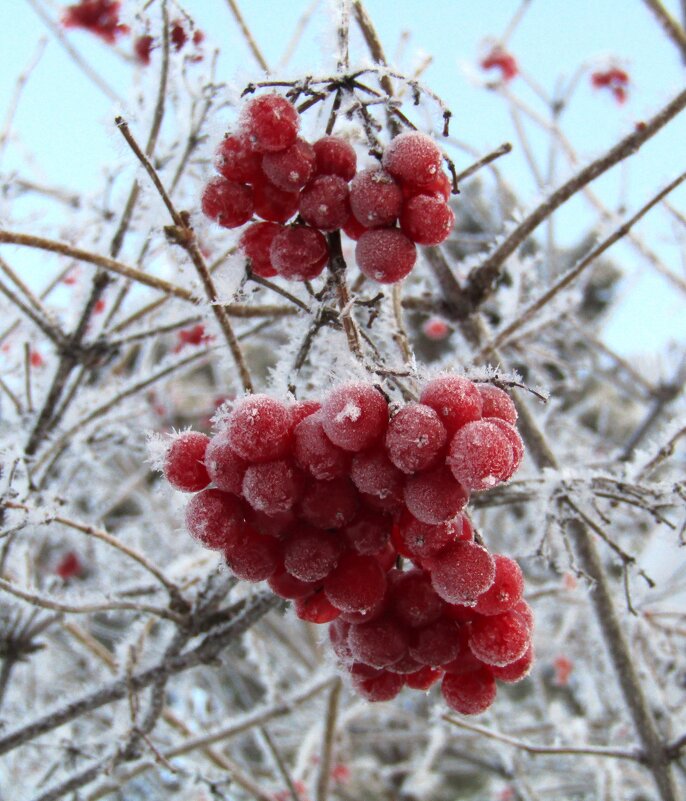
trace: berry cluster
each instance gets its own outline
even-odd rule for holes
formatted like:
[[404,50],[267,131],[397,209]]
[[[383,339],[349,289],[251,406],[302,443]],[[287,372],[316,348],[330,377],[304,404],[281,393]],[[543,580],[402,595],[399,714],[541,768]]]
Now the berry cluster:
[[[510,478],[521,461],[524,447],[514,426],[517,415],[513,403],[502,389],[446,374],[426,383],[418,402],[390,408],[383,394],[369,383],[347,383],[332,390],[322,403],[307,400],[288,405],[266,395],[250,395],[237,402],[214,438],[190,431],[176,437],[166,453],[163,472],[173,488],[196,493],[186,507],[186,525],[191,535],[205,547],[223,551],[228,566],[240,580],[266,581],[276,595],[294,601],[297,616],[312,623],[330,623],[331,645],[361,695],[372,701],[389,700],[405,686],[424,690],[443,676],[442,691],[449,707],[468,715],[484,711],[495,699],[496,679],[510,683],[526,676],[531,666],[531,611],[522,599],[523,579],[518,564],[506,556],[492,555],[478,542],[463,511],[472,491],[484,490]],[[400,567],[404,558],[414,566],[407,571]]]
[[[222,227],[239,228],[256,216],[264,222],[254,222],[241,234],[240,245],[254,272],[265,279],[278,275],[290,280],[309,280],[321,274],[330,256],[326,234],[341,230],[357,242],[355,256],[359,268],[366,276],[382,283],[393,283],[407,276],[416,262],[416,245],[436,245],[444,241],[452,229],[455,217],[447,202],[451,189],[450,179],[441,170],[442,154],[429,136],[413,131],[396,136],[383,154],[382,164],[357,171],[357,156],[351,145],[340,137],[326,136],[311,144],[298,135],[299,117],[296,108],[286,99],[276,94],[266,94],[249,100],[241,111],[237,132],[227,135],[218,148],[214,164],[219,174],[208,182],[202,196],[202,211]],[[298,215],[292,225],[285,224]]]
[[622,104],[626,102],[628,94],[629,76],[625,70],[617,67],[610,67],[609,69],[596,71],[591,74],[591,83],[594,88],[607,89],[611,92],[617,103]]
[[119,17],[121,0],[79,0],[81,1],[65,8],[62,18],[62,25],[66,28],[81,28],[87,30],[103,39],[107,44],[115,44],[117,37],[130,33],[128,26],[121,24]]

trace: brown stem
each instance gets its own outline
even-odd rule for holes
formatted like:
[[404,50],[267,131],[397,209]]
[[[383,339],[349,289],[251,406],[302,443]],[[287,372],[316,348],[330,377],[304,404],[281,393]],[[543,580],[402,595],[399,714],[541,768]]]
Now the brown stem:
[[336,231],[327,235],[329,247],[329,261],[328,268],[336,289],[338,300],[341,320],[348,342],[350,350],[359,361],[363,360],[358,328],[352,315],[351,300],[346,280],[346,263],[342,252],[340,231]]

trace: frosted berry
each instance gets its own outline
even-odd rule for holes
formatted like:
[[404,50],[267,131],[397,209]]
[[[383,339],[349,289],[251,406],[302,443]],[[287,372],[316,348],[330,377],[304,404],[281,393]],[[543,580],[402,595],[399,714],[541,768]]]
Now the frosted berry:
[[284,230],[282,225],[271,222],[257,222],[247,227],[243,232],[239,240],[239,247],[250,261],[250,266],[254,273],[263,278],[270,278],[276,276],[277,272],[272,265],[270,254],[271,245],[275,236]]
[[514,606],[512,611],[513,611],[520,615],[524,621],[530,633],[533,631],[534,625],[534,616],[533,611],[528,603],[524,599],[520,599]]
[[512,448],[513,458],[512,475],[517,470],[524,455],[524,445],[520,436],[515,427],[498,417],[483,418],[498,428],[506,437]]
[[283,567],[279,567],[269,578],[267,583],[272,592],[282,598],[293,600],[306,597],[314,592],[319,585],[315,582],[310,582],[302,581],[289,573]]
[[301,517],[315,527],[325,529],[337,529],[343,527],[354,519],[359,505],[359,498],[354,486],[346,476],[328,481],[312,481],[308,484],[300,503],[299,510]]
[[371,703],[387,701],[391,700],[397,696],[404,686],[404,676],[387,671],[382,671],[379,675],[368,678],[353,676],[353,685],[357,693],[366,700]]
[[351,479],[360,492],[378,497],[382,500],[386,498],[402,499],[404,476],[390,460],[383,448],[377,448],[364,451],[355,455],[352,461],[350,472]]
[[310,280],[320,275],[328,260],[328,246],[325,238],[321,232],[315,229],[304,226],[297,225],[292,227],[285,228],[273,239],[270,251],[270,256],[272,264],[277,273],[288,280]]
[[152,36],[148,35],[141,35],[134,40],[134,53],[137,61],[144,66],[148,66],[151,61],[151,55],[154,44],[154,40]]
[[469,647],[477,658],[488,665],[502,666],[507,665],[523,656],[530,643],[530,632],[523,618],[515,612],[511,611],[493,616],[478,616],[472,621],[469,638]]
[[334,136],[324,136],[313,144],[316,157],[316,175],[333,175],[341,178],[348,182],[356,175],[357,160],[354,148],[342,138]]
[[348,553],[341,558],[338,565],[326,579],[324,585],[324,590],[328,598],[335,607],[345,612],[368,612],[384,598],[387,582],[385,574],[375,557]]
[[516,422],[518,415],[514,404],[507,392],[492,384],[483,383],[476,385],[482,400],[482,416],[485,418],[498,418],[514,426]]
[[506,82],[516,77],[519,72],[517,62],[513,55],[509,53],[499,46],[495,46],[483,59],[479,65],[485,70],[499,69],[501,76],[501,80]]
[[211,482],[204,462],[207,448],[210,440],[205,434],[189,431],[181,434],[175,438],[167,450],[163,466],[164,475],[168,482],[176,489],[187,492],[196,492],[205,488]]
[[299,466],[309,472],[314,478],[326,481],[346,475],[350,464],[350,454],[332,443],[324,432],[322,412],[318,412],[307,417],[294,428],[294,453],[295,459]]
[[424,470],[433,465],[446,441],[447,433],[437,414],[431,407],[416,403],[410,403],[403,407],[390,421],[386,435],[385,444],[391,462],[403,472],[409,474]]
[[509,479],[514,471],[513,451],[508,438],[497,426],[487,420],[478,420],[466,424],[456,433],[451,443],[447,461],[454,476],[467,490],[474,491],[485,490]]
[[238,403],[228,420],[227,429],[232,449],[243,459],[253,462],[267,462],[281,458],[287,454],[290,447],[290,416],[288,408],[282,403],[266,395],[257,394],[248,396]]
[[473,605],[479,595],[487,591],[493,583],[495,576],[495,562],[485,548],[473,542],[460,541],[450,545],[431,560],[431,579],[433,587],[441,598],[449,603]]
[[358,172],[350,184],[350,201],[352,213],[359,223],[369,228],[389,225],[395,222],[400,213],[402,205],[402,192],[400,187],[389,173],[377,167],[373,167]]
[[493,585],[478,598],[475,611],[482,615],[496,615],[512,609],[522,596],[524,585],[522,572],[517,562],[508,557],[500,555],[494,555],[495,567],[495,577]]
[[378,668],[384,668],[400,660],[407,653],[409,641],[406,629],[391,617],[385,616],[373,621],[357,625],[352,625],[348,637],[348,643],[354,659],[367,665]]
[[441,684],[441,691],[446,704],[453,710],[461,714],[470,715],[479,714],[487,710],[495,700],[496,692],[496,683],[491,671],[484,667],[464,674],[446,673]]
[[245,524],[239,535],[230,541],[224,551],[227,565],[237,578],[252,582],[258,582],[270,578],[275,572],[279,566],[281,553],[279,543],[275,538],[258,533]]
[[389,590],[389,599],[390,607],[395,617],[401,622],[411,628],[420,628],[431,624],[441,616],[444,607],[444,603],[435,592],[431,585],[429,576],[422,571],[414,569],[400,574],[391,584]]
[[370,229],[360,223],[359,223],[355,217],[351,216],[346,224],[342,228],[345,234],[351,239],[357,242],[364,232]]
[[262,170],[272,184],[281,189],[288,192],[300,191],[312,178],[315,168],[315,153],[311,145],[305,140],[298,137],[293,144],[284,150],[265,154],[262,158]]
[[404,202],[400,216],[400,227],[409,239],[418,244],[429,246],[439,245],[447,239],[454,226],[455,219],[451,207],[442,200],[430,195],[417,195]]
[[491,666],[491,671],[496,679],[505,683],[516,683],[522,680],[528,676],[533,666],[534,658],[534,652],[531,643],[525,652],[523,656],[511,663],[501,667],[495,666]]
[[442,154],[439,149],[430,137],[419,132],[406,132],[394,138],[384,152],[382,163],[385,169],[399,181],[415,185],[422,185],[431,184],[441,171]]
[[222,176],[216,176],[209,181],[203,192],[201,203],[203,213],[222,227],[229,228],[240,227],[252,217],[255,208],[253,200],[253,192],[251,187],[232,181],[228,180]]
[[413,242],[401,231],[395,228],[382,228],[368,231],[362,234],[357,243],[355,251],[355,259],[362,273],[368,277],[381,283],[394,283],[403,279],[411,272],[416,260],[416,248]]
[[294,428],[305,419],[316,413],[321,407],[321,405],[317,400],[308,399],[295,402],[290,410],[291,414],[291,426]]
[[468,422],[480,419],[482,415],[482,401],[478,390],[474,384],[466,378],[450,375],[444,375],[429,381],[421,393],[420,402],[434,409],[445,427],[449,436],[454,434],[457,430]]
[[264,220],[280,223],[284,223],[294,216],[298,210],[300,193],[287,191],[278,188],[264,178],[256,181],[253,186],[254,213]]
[[296,599],[294,604],[296,615],[302,620],[318,624],[328,623],[335,620],[340,614],[339,610],[333,606],[321,590],[304,598]]
[[389,540],[391,524],[391,520],[388,516],[373,510],[363,509],[357,516],[355,520],[344,528],[342,533],[347,543],[356,553],[364,555],[375,555],[383,551]]
[[249,142],[245,136],[235,135],[227,135],[222,141],[216,151],[214,165],[218,172],[228,180],[243,184],[256,182],[262,178],[261,156],[252,149]]
[[276,94],[266,94],[251,99],[245,105],[241,111],[239,118],[239,126],[242,132],[248,137],[253,149],[261,153],[275,152],[286,149],[295,143],[299,126],[299,117],[296,109],[289,101]]
[[423,691],[428,691],[433,684],[443,676],[443,671],[439,668],[434,668],[430,666],[425,666],[414,673],[405,676],[406,685],[412,689]]
[[210,478],[217,488],[235,495],[241,495],[242,491],[243,476],[247,467],[248,463],[234,452],[231,448],[228,432],[224,430],[217,433],[209,442],[205,456],[205,464]]
[[413,558],[424,558],[431,557],[439,553],[445,547],[459,538],[459,528],[462,524],[462,517],[435,524],[425,523],[418,520],[406,509],[402,513],[394,531],[394,542],[400,554]]
[[243,526],[244,516],[244,511],[242,502],[234,496],[216,489],[207,489],[192,497],[186,507],[185,516],[186,527],[191,536],[206,548],[217,550],[225,549],[229,543],[234,541],[238,537]]
[[262,463],[250,465],[245,472],[242,485],[242,492],[243,496],[253,509],[263,512],[268,515],[273,515],[290,511],[295,505],[302,493],[303,487],[303,475],[288,459]]
[[284,537],[296,521],[296,517],[293,511],[279,513],[271,515],[265,513],[254,509],[250,506],[246,506],[246,520],[254,529],[260,533],[280,539]]
[[329,532],[307,527],[299,529],[285,541],[283,548],[284,558],[284,566],[289,573],[304,582],[322,581],[335,567],[342,553],[344,546],[339,537]]
[[402,184],[403,197],[407,199],[419,194],[428,195],[442,200],[448,202],[452,192],[452,184],[450,179],[444,172],[440,171],[434,180],[427,184],[421,185],[404,182]]
[[334,444],[348,451],[358,452],[372,445],[382,437],[385,431],[388,417],[388,409],[386,401],[379,391],[369,384],[357,382],[342,385],[331,391],[322,405],[322,420],[325,433]]
[[124,35],[129,32],[128,26],[121,24],[119,18],[119,13],[121,5],[121,0],[80,0],[80,2],[66,7],[62,17],[62,25],[67,28],[83,28],[98,36],[109,44],[114,44],[118,36]]
[[344,179],[334,175],[317,176],[302,192],[300,199],[300,213],[304,221],[310,225],[323,231],[330,232],[343,228],[351,217],[348,185]]
[[458,626],[455,622],[449,619],[440,619],[417,630],[414,634],[410,648],[410,655],[422,665],[438,666],[457,658],[463,649],[462,640]]
[[405,504],[410,513],[421,522],[432,524],[437,524],[445,522],[455,517],[467,503],[468,495],[462,485],[456,481],[448,468],[442,466],[435,469],[410,476],[406,480],[404,491]]
[[63,581],[68,581],[71,579],[82,575],[84,571],[83,565],[77,553],[73,551],[67,551],[60,559],[55,568],[55,574],[60,577]]
[[403,675],[410,675],[414,673],[422,667],[421,663],[418,662],[408,654],[407,654],[399,660],[386,668],[390,672]]
[[181,50],[188,40],[188,35],[183,25],[182,20],[172,20],[170,32],[170,41],[172,45],[177,52]]

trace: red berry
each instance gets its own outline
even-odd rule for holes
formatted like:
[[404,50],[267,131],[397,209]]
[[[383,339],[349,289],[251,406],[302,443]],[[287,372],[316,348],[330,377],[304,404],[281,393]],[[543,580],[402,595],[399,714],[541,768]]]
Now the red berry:
[[520,615],[524,621],[530,633],[533,631],[534,625],[534,616],[532,608],[529,605],[524,599],[520,599],[514,606],[512,611],[513,611]]
[[296,521],[296,516],[292,511],[279,513],[271,515],[256,510],[249,506],[246,506],[246,520],[254,529],[260,533],[280,539],[283,538]]
[[218,148],[215,155],[214,165],[218,172],[228,180],[240,183],[253,183],[263,178],[261,166],[261,156],[252,149],[249,142],[245,136],[233,134],[225,136]]
[[289,573],[284,568],[280,567],[269,578],[267,583],[273,593],[282,598],[293,600],[306,597],[314,592],[317,588],[318,584],[315,582],[308,582],[302,581]]
[[82,574],[83,570],[83,566],[77,554],[73,551],[69,551],[62,556],[55,568],[55,572],[62,580],[66,581]]
[[444,603],[435,592],[431,585],[429,576],[416,568],[401,574],[391,582],[389,593],[389,601],[392,612],[398,620],[411,628],[420,628],[435,622],[441,615],[444,607]]
[[379,391],[369,384],[357,382],[342,385],[331,391],[322,405],[322,418],[324,431],[332,442],[345,450],[357,452],[369,447],[379,440],[385,431],[388,417],[388,407],[386,401]]
[[216,434],[209,442],[205,455],[205,464],[210,478],[219,489],[238,496],[242,495],[243,476],[248,465],[246,461],[237,455],[230,447],[230,440],[228,432],[224,430]]
[[444,375],[431,380],[425,387],[420,396],[420,402],[434,409],[445,427],[449,436],[453,435],[457,430],[468,422],[480,419],[482,415],[482,404],[481,397],[475,385],[466,378],[452,375]]
[[447,202],[451,196],[452,190],[452,184],[451,180],[444,172],[440,171],[434,180],[427,184],[419,185],[404,182],[402,185],[403,196],[406,200],[419,194],[432,196]]
[[281,553],[280,544],[275,538],[258,533],[247,525],[243,525],[240,534],[230,541],[224,551],[225,558],[231,571],[240,579],[252,582],[257,582],[268,579],[273,575],[280,565]]
[[252,217],[254,211],[253,194],[251,187],[228,180],[222,176],[216,176],[209,181],[203,192],[201,204],[203,213],[223,227],[228,228],[240,227]]
[[303,474],[288,460],[279,460],[275,461],[250,465],[245,471],[242,487],[243,496],[253,509],[263,512],[268,515],[274,515],[290,511],[295,505],[303,491]]
[[329,623],[334,620],[340,615],[340,611],[332,605],[322,590],[304,598],[296,599],[294,604],[296,615],[302,620],[318,624]]
[[411,675],[421,668],[421,664],[408,654],[407,654],[399,660],[386,668],[390,672],[403,675]]
[[385,573],[391,570],[396,564],[398,554],[397,553],[391,542],[387,542],[383,549],[372,556],[378,561]]
[[431,407],[416,403],[410,403],[403,407],[390,421],[386,435],[385,444],[391,462],[403,472],[409,474],[427,469],[434,464],[447,438],[447,433],[437,414]]
[[478,420],[466,424],[456,433],[451,443],[447,462],[454,476],[467,490],[476,491],[488,489],[509,479],[514,471],[513,451],[508,438],[497,426],[487,420]]
[[245,460],[252,462],[266,462],[276,460],[286,456],[289,450],[291,435],[289,410],[284,404],[264,394],[257,394],[246,397],[238,403],[228,419],[227,430],[232,450]]
[[326,579],[324,585],[324,589],[327,597],[335,607],[345,612],[362,612],[369,611],[382,600],[385,594],[387,583],[385,574],[375,557],[348,553],[341,558],[338,565]]
[[351,612],[341,611],[341,620],[351,624],[359,624],[378,619],[381,615],[385,613],[387,606],[385,598],[381,598],[371,609],[367,610]]
[[192,537],[205,547],[214,550],[220,550],[224,549],[239,536],[244,526],[244,511],[242,502],[234,496],[215,489],[211,489],[200,492],[192,498],[186,506],[185,517],[186,528]]
[[296,109],[289,101],[276,94],[266,94],[251,99],[244,105],[239,118],[239,126],[248,138],[254,150],[263,153],[274,152],[284,150],[295,143],[299,126],[299,117]]
[[452,329],[445,320],[434,316],[426,320],[422,327],[422,333],[429,340],[437,342],[445,340],[450,334]]
[[425,523],[416,519],[406,508],[402,513],[394,531],[394,543],[401,554],[410,558],[417,558],[421,559],[434,556],[451,543],[457,540],[461,531],[462,521],[461,517],[436,524]]
[[512,609],[522,596],[524,585],[522,572],[517,562],[507,556],[494,555],[495,567],[495,577],[493,585],[477,599],[475,610],[479,614],[488,616],[502,613]]
[[356,220],[355,216],[351,216],[347,222],[342,228],[345,234],[352,240],[357,241],[369,228],[364,226]]
[[406,655],[408,647],[408,635],[404,627],[390,617],[385,616],[369,622],[351,626],[348,638],[348,643],[354,659],[367,665],[378,668],[383,668],[393,664]]
[[351,479],[360,492],[384,499],[389,498],[402,499],[404,476],[389,459],[384,449],[378,448],[364,451],[355,455],[352,461],[350,472]]
[[394,138],[386,149],[383,156],[383,167],[398,180],[402,182],[420,186],[430,184],[434,181],[441,171],[442,154],[440,150],[429,136],[418,132],[406,132]]
[[305,140],[298,137],[293,144],[284,150],[267,153],[262,157],[262,170],[272,184],[285,192],[295,192],[303,189],[313,176],[315,168],[315,153],[311,145]]
[[514,426],[518,416],[515,406],[509,395],[503,390],[492,384],[483,383],[475,385],[482,399],[482,417],[487,418],[498,418]]
[[253,188],[254,210],[256,215],[265,220],[278,223],[285,223],[298,211],[300,192],[289,192],[282,190],[263,178],[255,181]]
[[406,481],[404,491],[405,504],[410,513],[419,521],[435,525],[450,520],[455,517],[467,503],[468,495],[462,485],[456,481],[448,468],[442,466],[432,470],[409,476]]
[[498,615],[490,616],[478,616],[471,623],[469,639],[469,647],[477,658],[488,665],[503,666],[508,665],[521,657],[528,648],[530,641],[530,632],[523,618],[514,611],[510,611]]
[[496,679],[505,683],[516,683],[522,680],[528,676],[533,666],[534,658],[534,653],[532,645],[530,644],[524,654],[520,658],[509,664],[501,667],[495,666],[491,666],[491,671]]
[[350,184],[350,201],[352,213],[359,222],[366,227],[371,228],[393,224],[400,213],[402,204],[402,192],[400,187],[389,173],[378,167],[372,167],[357,173]]
[[153,48],[154,40],[152,36],[148,35],[143,35],[136,38],[134,42],[134,51],[137,61],[141,64],[145,66],[149,65],[151,60],[151,53]]
[[352,521],[356,515],[359,504],[359,498],[354,486],[346,476],[328,481],[312,481],[308,484],[301,501],[299,508],[301,517],[315,527],[324,529],[341,528]]
[[435,682],[443,676],[443,670],[429,666],[424,666],[419,670],[406,676],[406,684],[409,688],[422,691],[428,691]]
[[364,555],[376,555],[383,551],[390,537],[391,519],[378,511],[363,509],[352,523],[348,524],[342,531],[346,541],[356,553]]
[[440,244],[446,240],[453,228],[455,217],[449,205],[440,199],[429,195],[419,194],[405,201],[400,216],[400,227],[410,240],[418,244],[429,246],[434,246]]
[[366,700],[373,703],[387,701],[391,700],[397,696],[404,686],[404,677],[384,670],[380,675],[368,678],[357,677],[353,677],[353,685],[357,693]]
[[349,182],[356,174],[357,159],[355,151],[349,143],[340,137],[332,136],[325,136],[312,144],[316,155],[316,175],[335,175]]
[[512,475],[518,469],[524,454],[524,445],[521,438],[514,426],[497,417],[492,417],[488,418],[483,418],[498,428],[507,438],[512,448],[513,458]]
[[472,605],[480,595],[488,590],[495,578],[495,561],[484,547],[470,541],[459,541],[448,546],[444,550],[431,560],[431,578],[432,584],[438,595],[449,603]]
[[495,46],[491,51],[481,62],[481,67],[486,70],[495,68],[500,70],[501,76],[501,80],[508,81],[515,77],[518,73],[518,66],[514,57],[499,46]]
[[320,275],[328,260],[328,244],[322,233],[316,229],[299,225],[287,227],[274,237],[270,250],[271,263],[278,274],[289,280],[310,280]]
[[300,213],[305,222],[323,231],[329,232],[343,228],[351,216],[348,185],[344,179],[334,175],[317,176],[302,192],[300,199]]
[[294,454],[296,461],[300,467],[308,471],[314,478],[326,481],[346,475],[350,464],[350,454],[332,443],[324,433],[322,413],[319,411],[307,417],[294,428]]
[[62,18],[62,25],[67,28],[83,28],[98,36],[109,44],[114,44],[117,37],[129,33],[129,27],[119,23],[119,12],[121,4],[120,0],[80,0],[79,3],[69,6],[65,9]]
[[496,685],[494,677],[489,669],[485,667],[463,674],[446,673],[442,681],[441,690],[444,700],[451,709],[461,714],[469,715],[482,713],[492,705],[496,695]]
[[313,415],[321,408],[321,404],[315,400],[302,400],[297,402],[290,408],[291,416],[291,425],[293,429],[301,422],[307,418]]
[[271,262],[270,250],[273,240],[277,234],[284,230],[282,225],[271,222],[257,222],[247,227],[243,232],[239,240],[239,247],[250,261],[250,265],[254,273],[263,278],[270,278],[278,275]]
[[206,435],[198,432],[187,431],[177,436],[167,450],[163,467],[164,475],[168,482],[176,489],[186,492],[196,492],[208,486],[210,479],[204,462],[207,448],[210,441]]
[[170,40],[174,48],[177,52],[181,50],[188,40],[188,35],[183,25],[182,21],[177,19],[171,22]]
[[355,258],[359,268],[364,275],[381,283],[391,284],[401,280],[411,272],[416,260],[416,248],[413,242],[404,235],[398,228],[382,228],[370,230],[362,234],[357,243],[355,250]]
[[289,573],[304,582],[311,582],[320,581],[326,578],[336,565],[345,547],[339,537],[329,532],[307,527],[302,527],[286,540],[283,546],[284,560],[284,566]]
[[417,630],[414,634],[410,648],[410,655],[422,665],[430,665],[435,667],[451,661],[457,658],[464,648],[460,630],[457,624],[449,619],[439,619]]

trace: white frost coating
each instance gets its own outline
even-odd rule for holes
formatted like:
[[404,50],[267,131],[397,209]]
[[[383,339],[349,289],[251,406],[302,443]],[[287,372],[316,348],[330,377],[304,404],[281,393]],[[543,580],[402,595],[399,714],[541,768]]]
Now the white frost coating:
[[336,415],[334,419],[336,423],[342,423],[348,420],[355,422],[361,417],[361,409],[352,400],[348,400],[343,409]]

